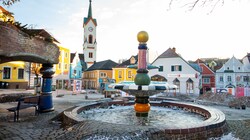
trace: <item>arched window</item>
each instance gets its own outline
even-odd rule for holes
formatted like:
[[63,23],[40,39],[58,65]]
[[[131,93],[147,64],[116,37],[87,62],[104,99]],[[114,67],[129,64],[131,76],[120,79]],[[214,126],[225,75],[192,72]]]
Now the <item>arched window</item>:
[[187,93],[191,93],[194,89],[194,85],[193,80],[189,78],[186,82],[186,87]]
[[91,45],[93,42],[93,36],[91,35],[89,35],[88,40]]

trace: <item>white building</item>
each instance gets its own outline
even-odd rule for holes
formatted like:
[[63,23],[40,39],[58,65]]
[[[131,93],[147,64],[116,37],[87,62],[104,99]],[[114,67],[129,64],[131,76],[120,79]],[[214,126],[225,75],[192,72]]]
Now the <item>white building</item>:
[[200,67],[196,64],[190,64],[186,61],[180,56],[176,53],[176,49],[174,48],[170,48],[167,50],[159,56],[153,61],[152,65],[154,66],[158,66],[160,68],[158,69],[149,70],[149,73],[150,77],[155,75],[159,75],[165,77],[167,80],[169,84],[174,84],[178,86],[179,88],[179,92],[181,93],[194,94],[198,95],[200,91],[199,86],[200,88],[200,81],[201,77],[200,72]]
[[246,68],[249,64],[249,60],[247,66],[247,61],[243,58],[243,62],[246,63],[246,66],[233,56],[233,57],[226,62],[221,68],[216,71],[216,88],[234,88],[238,86],[240,87],[244,87],[249,84],[250,69]]

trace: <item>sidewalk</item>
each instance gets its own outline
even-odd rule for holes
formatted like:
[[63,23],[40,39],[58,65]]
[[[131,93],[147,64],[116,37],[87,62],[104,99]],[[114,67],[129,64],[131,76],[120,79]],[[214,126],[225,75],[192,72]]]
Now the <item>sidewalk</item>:
[[[52,91],[53,100],[53,104],[55,111],[59,113],[70,107],[86,102],[92,102],[104,98],[104,95],[97,93],[86,94],[74,93],[72,91],[64,90],[55,90],[57,91]],[[6,109],[14,106],[18,103],[14,102],[8,102],[6,103],[0,103],[0,121],[12,121],[13,117],[13,113],[8,111]],[[4,94],[8,94],[29,93],[34,93],[34,90],[0,90],[0,95]],[[28,108],[30,109],[21,110],[20,113],[20,119],[24,118],[22,117],[25,116],[34,116],[29,114],[34,113],[33,108]],[[87,99],[86,97],[87,95]]]
[[[97,93],[87,94],[88,98],[89,99],[85,99],[86,94],[72,94],[72,91],[62,90],[52,91],[53,99],[54,111],[46,113],[42,113],[37,116],[34,115],[34,108],[25,109],[20,111],[20,122],[13,122],[13,113],[6,110],[8,107],[16,106],[15,102],[0,103],[0,140],[4,139],[5,140],[16,140],[23,139],[27,140],[40,139],[64,139],[69,130],[60,127],[59,123],[55,121],[50,121],[60,113],[66,109],[76,105],[88,102],[92,102],[104,98],[104,95]],[[32,93],[35,91],[31,90],[0,90],[0,94],[23,93]],[[69,137],[70,140],[73,137]]]

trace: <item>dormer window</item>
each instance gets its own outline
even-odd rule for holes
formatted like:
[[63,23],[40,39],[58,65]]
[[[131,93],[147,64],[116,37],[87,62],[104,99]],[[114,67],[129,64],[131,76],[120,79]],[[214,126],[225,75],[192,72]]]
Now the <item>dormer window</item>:
[[131,57],[130,62],[130,64],[135,64],[135,58],[133,57]]

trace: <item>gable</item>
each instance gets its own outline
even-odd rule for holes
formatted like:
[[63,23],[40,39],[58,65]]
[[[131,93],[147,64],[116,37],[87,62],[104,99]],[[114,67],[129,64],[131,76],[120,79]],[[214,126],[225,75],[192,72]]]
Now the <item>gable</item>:
[[202,63],[198,64],[200,65],[201,68],[202,66],[202,74],[205,75],[203,74],[208,75],[214,75],[214,73],[209,67]]
[[237,60],[234,56],[230,59],[218,70],[215,72],[242,72],[244,69],[243,65],[238,59]]
[[88,24],[90,22],[91,22],[96,26],[97,26],[97,22],[96,19],[91,18],[93,17],[87,18],[85,16],[84,21],[84,26]]

